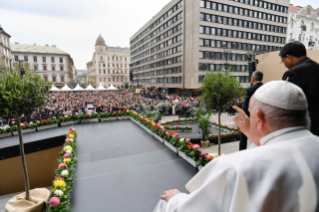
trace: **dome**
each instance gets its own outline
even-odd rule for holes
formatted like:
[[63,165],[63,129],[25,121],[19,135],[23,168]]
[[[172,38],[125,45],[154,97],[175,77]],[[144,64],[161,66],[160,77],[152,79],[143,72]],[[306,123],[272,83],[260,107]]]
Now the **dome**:
[[104,45],[105,47],[105,40],[104,39],[100,34],[96,41],[96,45]]

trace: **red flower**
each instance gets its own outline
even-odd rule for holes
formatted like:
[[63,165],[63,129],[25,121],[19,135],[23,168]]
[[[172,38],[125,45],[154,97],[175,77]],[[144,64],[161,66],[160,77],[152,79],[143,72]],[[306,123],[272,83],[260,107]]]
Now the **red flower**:
[[44,119],[40,122],[45,123],[47,121]]
[[63,119],[62,115],[61,117],[60,115],[59,119]]
[[177,126],[176,124],[176,128],[179,128],[178,124]]
[[187,146],[187,147],[189,150],[193,148],[194,145],[192,144],[188,145]]
[[165,124],[165,128],[168,128],[170,126],[166,125]]

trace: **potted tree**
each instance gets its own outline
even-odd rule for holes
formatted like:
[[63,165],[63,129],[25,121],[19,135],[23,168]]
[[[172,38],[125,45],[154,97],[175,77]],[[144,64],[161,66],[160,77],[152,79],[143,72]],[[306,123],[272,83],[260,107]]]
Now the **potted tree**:
[[28,209],[33,204],[32,211],[43,211],[45,206],[44,202],[48,200],[50,193],[50,191],[46,189],[41,189],[31,194],[33,195],[42,193],[43,199],[37,203],[31,200],[40,197],[36,195],[34,198],[30,198],[30,190],[29,181],[25,157],[22,131],[21,127],[20,118],[22,114],[29,115],[39,107],[43,106],[45,102],[45,94],[49,91],[46,86],[46,82],[42,79],[40,75],[37,75],[30,71],[26,73],[23,77],[16,71],[11,72],[7,71],[0,76],[0,116],[5,116],[14,115],[17,122],[17,129],[19,137],[20,151],[25,183],[25,194],[21,194],[20,197],[26,200],[17,202],[16,198],[12,198],[7,204],[5,210],[8,212],[19,210],[23,211]]
[[201,135],[202,140],[201,141],[201,147],[205,148],[210,146],[210,140],[209,142],[208,138],[211,132],[210,129],[211,125],[212,125],[209,119],[211,113],[207,113],[199,118],[198,121],[199,130]]
[[202,86],[199,88],[203,91],[200,100],[203,106],[209,111],[217,110],[218,116],[218,132],[219,130],[218,137],[218,155],[222,154],[221,153],[221,130],[220,123],[221,125],[220,117],[223,109],[224,109],[232,103],[237,102],[242,102],[245,95],[245,91],[242,86],[235,77],[230,76],[229,71],[223,72],[222,73],[220,69],[217,73],[210,73],[208,72],[202,82]]

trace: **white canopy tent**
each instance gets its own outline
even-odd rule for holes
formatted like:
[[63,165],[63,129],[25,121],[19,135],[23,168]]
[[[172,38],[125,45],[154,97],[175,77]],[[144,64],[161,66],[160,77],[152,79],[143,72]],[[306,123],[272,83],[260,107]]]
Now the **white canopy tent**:
[[65,84],[65,86],[59,91],[72,91],[72,89],[67,86],[67,84]]
[[84,90],[78,83],[77,86],[72,90],[75,91],[83,91]]
[[109,90],[119,90],[117,88],[112,85],[114,84],[112,84],[106,89]]
[[101,83],[100,85],[96,90],[100,91],[104,91],[107,90]]
[[59,90],[56,86],[55,88],[55,85],[52,85],[52,89],[51,87],[50,91],[60,91],[60,88]]
[[93,88],[91,84],[84,90],[89,91],[95,91],[95,90],[94,86]]

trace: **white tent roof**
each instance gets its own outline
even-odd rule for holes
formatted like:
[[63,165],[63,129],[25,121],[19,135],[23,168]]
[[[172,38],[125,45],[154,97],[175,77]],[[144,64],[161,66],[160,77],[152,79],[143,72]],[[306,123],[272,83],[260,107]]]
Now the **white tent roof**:
[[91,84],[84,90],[91,91],[95,91],[95,87],[94,89]]
[[112,85],[114,84],[111,84],[110,87],[109,86],[107,90],[119,90],[117,88]]
[[101,83],[100,86],[95,90],[99,90],[99,91],[103,90],[107,90]]
[[72,90],[76,91],[80,91],[84,90],[78,83],[77,86]]
[[66,83],[65,86],[60,90],[63,91],[72,91],[72,89],[70,89],[67,85]]
[[55,88],[55,85],[52,85],[52,89],[51,87],[50,91],[60,91],[60,88],[59,90],[56,86]]

